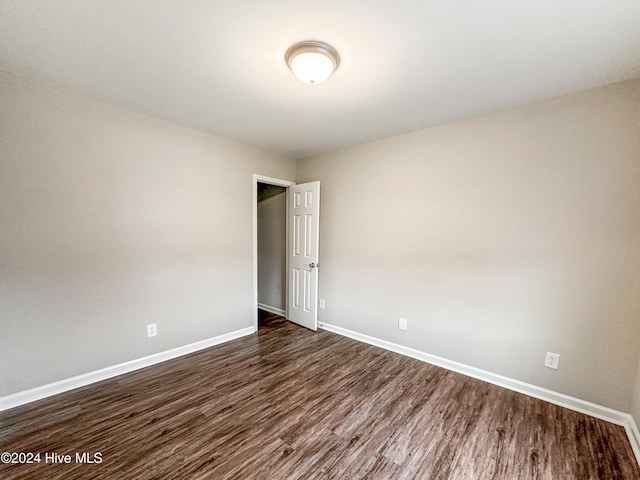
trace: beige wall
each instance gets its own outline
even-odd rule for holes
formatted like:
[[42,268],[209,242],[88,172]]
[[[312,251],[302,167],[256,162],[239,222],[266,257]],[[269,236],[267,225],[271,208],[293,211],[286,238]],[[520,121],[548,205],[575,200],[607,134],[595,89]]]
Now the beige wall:
[[640,426],[640,361],[637,367],[633,395],[632,399],[631,412],[630,412],[633,417],[636,424]]
[[[233,331],[252,325],[252,173],[293,179],[295,163],[251,148],[91,100],[59,93],[2,76],[0,85],[0,396]],[[158,323],[159,336],[150,339],[146,337],[146,323]]]
[[258,303],[286,311],[286,243],[286,194],[284,192],[259,202],[257,207],[258,237]]
[[[624,411],[630,411],[640,343],[640,81],[636,80],[524,107],[362,145],[298,162],[297,182],[320,180],[322,185],[320,298],[326,299],[326,310],[321,310],[319,320]],[[543,367],[545,351],[561,353],[560,368],[557,372]],[[399,315],[408,318],[409,330],[403,333],[396,328]]]

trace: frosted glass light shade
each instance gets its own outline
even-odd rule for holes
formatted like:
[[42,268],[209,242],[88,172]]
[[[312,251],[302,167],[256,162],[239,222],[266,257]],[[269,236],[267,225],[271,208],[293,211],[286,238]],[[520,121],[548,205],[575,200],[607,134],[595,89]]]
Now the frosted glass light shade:
[[327,57],[321,53],[307,52],[295,56],[291,61],[290,68],[299,79],[304,82],[310,84],[317,84],[323,82],[330,76],[334,69],[333,62]]
[[288,49],[285,55],[286,62],[295,75],[302,81],[308,84],[316,85],[326,80],[339,65],[339,56],[337,51],[332,47],[324,43],[315,41],[305,41],[294,45]]

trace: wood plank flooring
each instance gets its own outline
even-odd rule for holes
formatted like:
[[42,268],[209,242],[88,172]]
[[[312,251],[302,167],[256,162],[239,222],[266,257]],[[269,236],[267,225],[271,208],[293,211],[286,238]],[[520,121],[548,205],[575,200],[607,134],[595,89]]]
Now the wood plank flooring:
[[[0,452],[41,452],[41,462],[27,465],[0,464],[0,479],[12,479],[271,479],[347,480],[358,479],[425,479],[486,480],[640,479],[640,471],[622,427],[324,331],[314,333],[271,315],[263,316],[266,325],[258,333],[184,357],[1,413],[0,418]],[[72,455],[71,464],[45,462],[45,452]],[[102,463],[77,463],[75,453],[101,454]]]

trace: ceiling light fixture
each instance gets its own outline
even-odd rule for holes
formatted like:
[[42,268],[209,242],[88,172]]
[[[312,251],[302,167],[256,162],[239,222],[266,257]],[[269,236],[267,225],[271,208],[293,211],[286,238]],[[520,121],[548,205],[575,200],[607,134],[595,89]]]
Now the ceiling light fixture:
[[299,79],[305,83],[315,85],[323,82],[337,69],[340,63],[340,57],[336,49],[325,43],[317,41],[304,41],[295,44],[290,47],[285,54],[285,60],[288,66]]

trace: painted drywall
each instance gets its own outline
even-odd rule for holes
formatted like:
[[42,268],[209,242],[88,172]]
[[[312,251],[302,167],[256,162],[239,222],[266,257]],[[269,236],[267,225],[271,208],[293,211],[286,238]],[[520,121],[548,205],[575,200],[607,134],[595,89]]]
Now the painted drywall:
[[637,426],[640,426],[640,360],[636,372],[632,401],[631,410],[631,414]]
[[[326,299],[326,309],[319,312],[319,320],[626,412],[630,412],[640,341],[640,79],[362,145],[298,161],[297,182],[319,180],[322,186],[320,298]],[[558,371],[542,367],[546,351],[561,354]],[[409,319],[407,332],[397,330],[399,316]]]
[[271,186],[272,193],[263,199],[258,195],[257,215],[258,237],[258,303],[282,310],[286,310],[286,243],[286,189],[282,187]]
[[[295,176],[295,163],[275,155],[75,95],[70,95],[4,75],[0,79],[0,314],[0,391],[1,396],[244,328],[252,326],[252,197],[252,173],[287,179]],[[157,322],[159,335],[148,340],[145,326]]]

